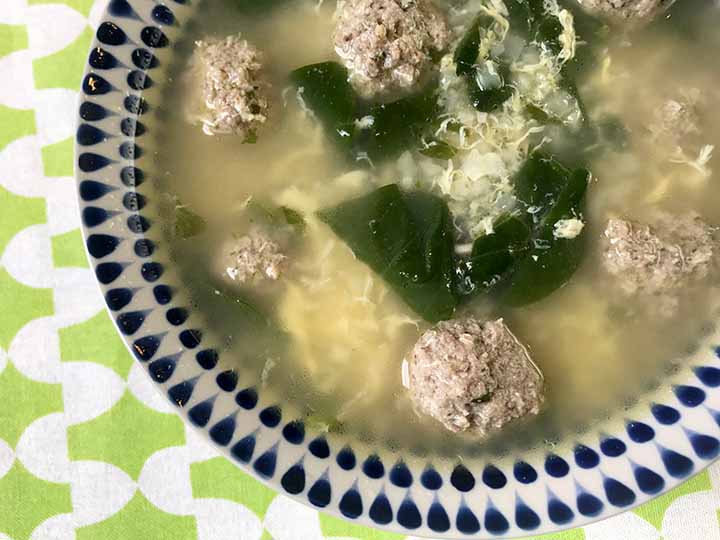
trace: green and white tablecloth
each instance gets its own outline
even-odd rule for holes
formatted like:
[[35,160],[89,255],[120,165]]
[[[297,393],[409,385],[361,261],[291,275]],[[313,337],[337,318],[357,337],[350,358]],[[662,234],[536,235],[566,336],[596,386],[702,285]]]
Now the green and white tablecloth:
[[[0,539],[69,540],[191,540],[311,540],[329,538],[394,539],[400,536],[354,526],[314,511],[268,489],[224,459],[184,425],[152,387],[116,335],[84,255],[76,206],[72,151],[77,91],[89,45],[106,0],[0,0]],[[720,469],[717,465],[649,505],[596,525],[547,537],[556,540],[720,540]]]

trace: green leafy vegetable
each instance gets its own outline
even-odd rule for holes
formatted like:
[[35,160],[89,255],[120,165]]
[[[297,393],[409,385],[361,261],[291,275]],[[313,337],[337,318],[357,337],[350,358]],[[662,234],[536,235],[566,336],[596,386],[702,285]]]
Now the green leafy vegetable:
[[[535,215],[542,216],[535,226],[530,250],[517,264],[501,294],[502,301],[510,305],[519,306],[539,301],[567,283],[582,261],[585,249],[585,237],[583,233],[573,239],[555,238],[554,233],[555,224],[560,220],[573,218],[581,215],[582,207],[590,176],[586,169],[576,169],[572,173],[554,159],[535,154],[530,160],[529,166],[524,168],[525,178],[518,179],[524,186],[520,199],[531,208],[537,203],[544,203],[544,208]],[[539,176],[528,179],[532,170]]]
[[495,284],[527,250],[531,232],[530,228],[525,220],[518,216],[508,216],[501,219],[494,227],[493,233],[477,238],[473,244],[472,255],[458,266],[458,286],[460,295],[470,295],[487,290]]
[[186,206],[178,204],[175,209],[175,217],[174,232],[176,237],[183,239],[187,239],[203,233],[207,226],[206,222],[204,219],[193,212]]
[[284,206],[275,206],[272,202],[260,200],[253,197],[247,203],[246,207],[252,221],[259,221],[274,226],[292,225],[298,232],[303,232],[306,225],[303,215],[299,212],[291,208]]
[[473,106],[478,110],[482,112],[491,112],[495,110],[511,97],[513,91],[512,87],[508,84],[510,73],[510,69],[508,65],[502,62],[498,62],[486,61],[475,68],[474,72],[465,75],[467,83],[470,100]]
[[492,23],[492,19],[483,15],[479,15],[464,34],[455,50],[453,59],[456,65],[456,74],[459,75],[469,74],[473,69],[477,62],[481,38],[480,37],[480,26],[489,19]]
[[319,217],[330,226],[339,237],[344,240],[358,258],[379,274],[410,307],[427,321],[434,322],[451,317],[457,304],[457,300],[453,293],[455,272],[453,228],[449,211],[445,202],[432,195],[419,192],[404,194],[393,184],[378,189],[365,196],[345,202],[336,207],[319,212]]
[[515,192],[518,199],[524,203],[527,208],[531,209],[535,208],[539,211],[530,211],[534,216],[539,217],[550,208],[555,201],[559,192],[566,186],[571,172],[556,159],[540,152],[536,152],[530,155],[514,179]]
[[540,124],[547,125],[562,125],[562,120],[555,116],[551,115],[542,108],[531,103],[526,106],[526,111],[529,117],[534,120]]
[[281,206],[280,209],[284,216],[285,221],[290,225],[294,227],[300,232],[304,232],[306,227],[306,223],[304,218],[301,213],[295,210],[285,206]]
[[425,146],[418,151],[423,155],[436,159],[448,160],[455,156],[458,150],[446,142],[438,139],[425,140]]
[[356,133],[353,143],[353,148],[356,155],[367,155],[371,160],[378,161],[391,158],[416,144],[429,124],[434,120],[438,112],[436,92],[437,86],[435,82],[426,86],[421,92],[392,102],[373,105],[366,111],[360,111],[356,114],[357,118],[368,116],[373,117],[373,124],[371,129],[363,130]]
[[291,72],[290,77],[291,82],[298,88],[306,105],[323,124],[334,140],[344,147],[349,148],[352,142],[352,136],[354,132],[354,122],[357,105],[357,97],[348,80],[347,70],[341,65],[335,62],[325,62],[301,67]]

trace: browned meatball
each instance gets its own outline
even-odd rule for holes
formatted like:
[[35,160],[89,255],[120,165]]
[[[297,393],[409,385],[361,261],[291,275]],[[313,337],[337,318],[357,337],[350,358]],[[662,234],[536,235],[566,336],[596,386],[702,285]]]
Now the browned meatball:
[[428,72],[432,63],[431,54],[443,51],[450,43],[450,31],[444,16],[430,0],[345,0],[339,7],[338,18],[334,39],[336,52],[344,62],[350,73],[350,79],[357,91],[366,97],[407,90],[416,86]]
[[262,76],[262,55],[257,49],[239,36],[229,36],[223,39],[208,39],[197,42],[192,65],[199,72],[201,79],[202,106],[197,114],[197,118],[202,124],[204,132],[209,135],[220,134],[234,134],[246,139],[254,137],[257,129],[266,122],[269,104],[265,94],[268,86]]
[[408,370],[408,384],[410,396],[417,411],[430,416],[442,423],[449,430],[455,432],[466,431],[482,437],[499,429],[514,419],[531,414],[537,414],[543,401],[543,382],[542,377],[525,350],[501,319],[484,323],[472,318],[441,322],[421,336],[410,354]]
[[661,294],[681,287],[691,281],[701,279],[708,274],[716,249],[716,244],[713,234],[714,230],[696,215],[672,216],[668,214],[661,214],[655,221],[652,226],[622,219],[609,219],[605,232],[604,266],[626,293]]

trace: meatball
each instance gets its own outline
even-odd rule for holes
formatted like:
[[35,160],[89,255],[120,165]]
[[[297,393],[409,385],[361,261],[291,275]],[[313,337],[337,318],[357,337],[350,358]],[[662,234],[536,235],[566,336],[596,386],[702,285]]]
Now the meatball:
[[654,111],[653,120],[650,125],[649,129],[655,140],[663,140],[677,144],[690,135],[700,133],[700,116],[697,109],[697,105],[699,98],[699,92],[687,91],[685,95],[679,96],[675,99],[667,99]]
[[631,294],[637,293],[660,294],[676,289],[693,280],[698,280],[708,275],[715,252],[714,229],[701,220],[697,215],[672,216],[667,214],[660,214],[652,226],[621,219],[609,219],[605,232],[604,266],[626,293]]
[[670,7],[674,0],[578,0],[579,4],[589,12],[599,16],[620,21],[627,21],[637,23],[648,22],[659,13]]
[[239,283],[249,283],[265,279],[277,280],[285,268],[288,259],[281,251],[279,244],[272,240],[268,235],[258,228],[253,228],[247,235],[233,239],[223,249],[223,268],[226,276]]
[[430,416],[440,422],[449,430],[455,432],[466,431],[483,437],[513,420],[529,414],[537,414],[543,401],[543,378],[525,350],[501,319],[484,323],[472,318],[461,320],[444,321],[423,333],[411,352],[408,364],[408,385],[410,396],[417,411]]
[[269,105],[264,93],[269,85],[262,79],[262,55],[257,49],[239,36],[229,36],[223,39],[209,39],[197,42],[193,58],[194,71],[200,73],[201,83],[200,89],[203,105],[201,112],[197,115],[205,133],[209,135],[222,134],[236,134],[246,140],[254,138],[257,129],[266,122]]
[[339,6],[337,24],[334,37],[335,49],[350,72],[350,81],[359,93],[366,98],[399,91],[406,91],[416,86],[428,72],[432,63],[432,54],[441,52],[449,45],[451,34],[444,16],[430,0],[346,0]]

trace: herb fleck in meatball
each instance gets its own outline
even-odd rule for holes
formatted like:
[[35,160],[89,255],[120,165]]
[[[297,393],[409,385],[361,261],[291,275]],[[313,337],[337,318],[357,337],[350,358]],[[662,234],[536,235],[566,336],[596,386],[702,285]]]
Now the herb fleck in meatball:
[[281,251],[280,246],[265,233],[255,227],[246,235],[232,240],[225,249],[223,262],[225,274],[234,281],[241,283],[247,283],[264,279],[277,280],[283,272],[287,262],[287,258]]
[[357,91],[365,97],[369,97],[399,91],[404,91],[415,87],[430,70],[433,54],[441,52],[449,45],[450,31],[443,14],[428,0],[345,0],[339,7],[337,25],[334,38],[336,52],[343,60],[350,73],[350,79]]
[[537,414],[543,401],[543,379],[524,348],[501,319],[482,323],[472,317],[461,320],[445,321],[426,331],[417,342],[410,355],[408,369],[408,381],[409,393],[417,411],[432,417],[454,432],[466,431],[482,437],[501,428],[510,421],[531,414]]
[[606,244],[604,254],[604,264],[607,271],[612,274],[624,291],[629,294],[637,293],[660,294],[680,287],[692,280],[699,280],[708,274],[716,249],[716,244],[713,235],[713,229],[694,214],[677,217],[662,213],[652,226],[621,219],[609,219],[605,232]]
[[201,73],[201,93],[204,106],[198,116],[204,131],[207,135],[224,134],[233,134],[241,136],[245,140],[254,139],[257,129],[266,122],[269,105],[265,95],[268,85],[262,78],[262,55],[256,48],[238,36],[229,36],[223,39],[209,39],[196,42],[196,48],[193,59],[193,67]]
[[646,22],[650,20],[659,13],[670,7],[674,0],[578,0],[579,3],[588,11],[596,15],[617,20],[624,20],[634,22]]

